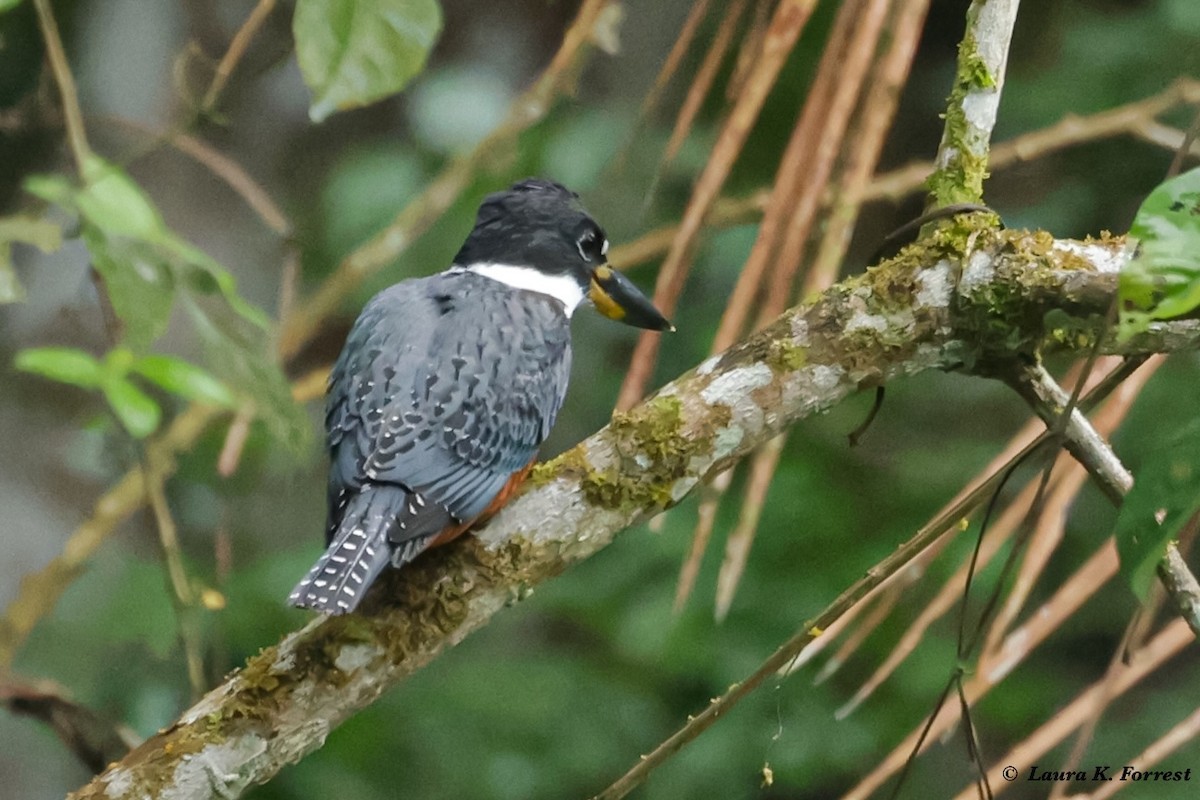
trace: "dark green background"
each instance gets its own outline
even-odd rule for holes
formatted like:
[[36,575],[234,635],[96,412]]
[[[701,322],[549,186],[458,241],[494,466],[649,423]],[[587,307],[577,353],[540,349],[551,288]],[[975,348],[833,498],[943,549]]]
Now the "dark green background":
[[[1021,402],[997,383],[932,373],[890,388],[882,413],[856,450],[845,441],[871,404],[866,395],[796,427],[789,438],[741,587],[724,624],[712,622],[713,589],[725,533],[733,526],[742,480],[735,481],[690,605],[680,617],[670,612],[675,583],[695,519],[694,498],[668,514],[661,532],[632,529],[607,550],[547,585],[331,735],[325,747],[250,796],[257,798],[580,798],[599,790],[712,698],[746,675],[804,620],[910,535],[989,459],[1028,416]],[[574,3],[452,1],[428,70],[401,97],[310,126],[300,75],[289,55],[288,9],[278,10],[240,68],[225,99],[226,124],[204,124],[197,133],[245,165],[294,218],[308,288],[415,195],[449,157],[472,143],[549,59]],[[831,798],[875,765],[928,712],[954,665],[955,619],[941,621],[905,665],[854,716],[837,722],[832,715],[882,659],[971,545],[963,536],[837,676],[815,688],[813,666],[763,689],[655,774],[637,796],[647,798]],[[440,270],[455,251],[482,195],[528,173],[556,177],[581,192],[616,244],[678,217],[720,121],[714,101],[648,207],[642,202],[686,81],[676,81],[663,111],[634,133],[636,110],[687,11],[686,2],[629,1],[619,57],[594,56],[577,93],[520,140],[429,235],[363,288],[303,360],[332,358],[353,315],[373,291],[402,278]],[[174,60],[192,38],[217,55],[252,2],[57,3],[95,149],[128,167],[164,210],[168,223],[237,272],[244,293],[267,309],[275,308],[281,247],[226,188],[194,163],[115,122],[117,116],[162,130],[183,115],[174,86]],[[300,460],[256,436],[235,479],[213,477],[223,431],[215,431],[184,462],[169,491],[193,572],[213,584],[215,531],[232,540],[233,572],[222,584],[229,606],[209,620],[214,679],[307,618],[281,602],[321,547],[324,460],[317,447]],[[16,666],[23,676],[54,678],[85,703],[147,735],[176,717],[187,702],[185,675],[150,518],[142,512],[111,541],[30,640]],[[1023,4],[997,131],[999,139],[1156,93],[1180,75],[1200,75],[1200,4],[1190,0],[1063,0]],[[0,382],[0,602],[12,598],[20,575],[44,565],[132,457],[91,396],[4,368]],[[1172,153],[1123,136],[1003,170],[988,183],[988,198],[1011,226],[1041,226],[1062,237],[1125,230],[1140,200],[1162,177]],[[1116,581],[1086,605],[976,710],[985,754],[1001,754],[1102,673],[1136,602]],[[95,349],[104,331],[79,244],[52,256],[17,253],[28,304],[0,309],[0,364],[25,347],[64,343]],[[966,2],[936,2],[885,153],[885,167],[933,156]],[[656,373],[656,386],[706,357],[717,319],[756,232],[750,224],[707,235]],[[1112,707],[1083,763],[1121,763],[1183,717],[1195,702],[1200,670],[1193,647]],[[545,454],[553,455],[605,423],[636,334],[588,313],[576,320],[575,388]],[[827,1],[789,63],[727,187],[734,195],[769,184],[833,14]],[[5,797],[54,797],[82,783],[88,775],[40,723],[0,714],[0,783]],[[1195,416],[1197,360],[1183,354],[1153,379],[1115,443],[1132,470],[1163,436]],[[1074,508],[1068,535],[1032,599],[1045,598],[1110,533],[1114,511],[1089,487]],[[0,137],[0,203],[18,208],[20,175],[69,168],[51,132]],[[11,103],[37,81],[38,51],[27,5],[0,22],[0,102]],[[917,764],[907,797],[948,796],[966,785],[971,773],[960,736],[934,749]],[[857,270],[885,233],[920,209],[915,198],[866,207],[846,269]],[[1196,782],[1136,788],[1129,797],[1194,797]],[[196,347],[181,324],[161,348],[194,356]],[[1044,797],[1041,786],[1017,782],[1006,797]],[[1167,764],[1200,769],[1194,744]],[[642,286],[653,286],[655,264],[630,273]],[[775,786],[759,789],[764,761],[774,769]],[[1041,766],[1056,768],[1067,756],[1060,747]]]

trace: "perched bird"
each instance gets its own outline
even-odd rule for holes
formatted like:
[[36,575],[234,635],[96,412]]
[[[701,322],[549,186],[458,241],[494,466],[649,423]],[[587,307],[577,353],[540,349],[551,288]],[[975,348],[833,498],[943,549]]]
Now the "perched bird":
[[458,536],[478,520],[498,510],[531,468],[538,448],[550,432],[566,394],[571,362],[570,316],[586,297],[604,315],[641,328],[665,330],[674,328],[627,278],[607,266],[608,240],[574,193],[557,183],[531,178],[484,199],[473,229],[446,272],[400,282],[374,296],[357,319],[331,375],[326,408],[327,441],[331,462],[328,485],[327,550],[289,596],[289,604],[335,615],[353,611],[384,567],[405,565],[424,550]]

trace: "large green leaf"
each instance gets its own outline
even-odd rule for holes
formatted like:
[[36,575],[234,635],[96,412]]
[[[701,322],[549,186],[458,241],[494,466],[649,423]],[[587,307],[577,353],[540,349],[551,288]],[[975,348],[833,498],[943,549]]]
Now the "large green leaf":
[[184,360],[171,356],[154,354],[143,357],[132,365],[132,370],[162,388],[187,399],[227,407],[235,406],[236,398],[227,386],[205,370]]
[[82,237],[92,257],[92,265],[103,280],[107,297],[122,325],[120,340],[134,350],[144,352],[166,329],[170,319],[175,293],[175,279],[171,265],[154,246],[141,241],[107,237],[98,227],[86,226]]
[[110,406],[127,431],[136,438],[144,438],[156,430],[161,419],[161,409],[157,403],[127,379],[123,377],[109,377],[101,387]]
[[77,349],[61,347],[46,347],[23,350],[15,357],[14,366],[18,369],[40,375],[50,379],[90,389],[96,388],[102,383],[106,371],[100,362],[89,354]]
[[1121,306],[1119,336],[1124,339],[1144,330],[1151,321],[1185,315],[1200,307],[1200,167],[1164,182],[1151,193],[1142,204],[1130,229],[1130,236],[1137,240],[1137,250],[1121,273],[1119,291]]
[[1154,453],[1138,472],[1135,484],[1123,501],[1118,517],[1115,532],[1122,574],[1137,595],[1144,598],[1169,542],[1178,536],[1181,529],[1200,509],[1200,421],[1194,421],[1170,438],[1168,443]]
[[365,105],[399,91],[421,70],[441,28],[441,10],[437,0],[298,0],[292,21],[297,57],[303,76],[313,95],[309,116],[317,123],[336,111]]

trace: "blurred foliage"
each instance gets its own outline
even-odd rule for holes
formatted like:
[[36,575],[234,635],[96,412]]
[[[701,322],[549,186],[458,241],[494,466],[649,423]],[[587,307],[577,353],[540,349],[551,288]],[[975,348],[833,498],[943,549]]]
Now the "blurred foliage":
[[1125,499],[1118,516],[1115,532],[1124,577],[1139,597],[1145,599],[1154,580],[1157,566],[1165,554],[1168,542],[1179,538],[1185,525],[1192,522],[1200,508],[1200,422],[1194,421],[1168,437],[1139,472],[1134,486]]
[[[882,413],[856,449],[844,441],[871,405],[864,395],[798,427],[789,438],[739,593],[722,626],[711,619],[721,537],[734,526],[742,478],[736,479],[691,603],[678,617],[670,613],[676,578],[697,516],[694,498],[667,514],[661,531],[631,530],[607,550],[552,582],[330,735],[324,748],[249,795],[256,798],[562,798],[595,793],[712,698],[749,673],[802,621],[907,537],[986,463],[1029,414],[1004,387],[948,374],[891,385]],[[104,14],[90,4],[57,3],[73,60],[94,66],[82,99],[99,160],[81,185],[69,179],[66,161],[46,163],[48,132],[34,146],[0,128],[0,203],[20,180],[61,209],[26,206],[0,212],[72,232],[62,210],[79,217],[83,247],[0,226],[0,257],[8,248],[26,301],[0,309],[0,358],[65,381],[100,387],[108,370],[167,410],[158,393],[252,402],[258,415],[231,477],[216,473],[228,426],[212,430],[186,455],[168,489],[190,575],[225,594],[225,608],[203,612],[212,681],[307,619],[282,600],[321,548],[325,466],[322,454],[277,446],[320,428],[320,402],[298,411],[273,357],[265,312],[279,301],[281,246],[223,183],[180,167],[181,157],[104,120],[132,94],[150,107],[144,126],[166,130],[180,112],[180,64],[151,59],[150,42],[219,55],[254,4],[248,0],[164,4],[153,17],[138,0],[117,0]],[[569,3],[444,1],[444,30],[407,94],[310,124],[309,119],[398,88],[373,86],[347,93],[329,70],[310,95],[288,52],[293,20],[304,64],[303,15],[348,5],[300,1],[294,18],[267,27],[230,85],[220,122],[204,121],[195,133],[245,166],[292,217],[307,291],[426,185],[451,156],[479,140],[554,51]],[[363,285],[312,349],[328,361],[365,298],[388,282],[443,269],[463,239],[481,195],[528,173],[556,177],[579,189],[615,244],[677,219],[722,115],[720,102],[709,103],[685,149],[651,186],[687,77],[671,86],[661,112],[639,122],[636,111],[690,4],[627,2],[623,53],[597,61],[580,76],[578,94],[519,140],[399,262]],[[969,550],[971,530],[943,553],[856,657],[815,688],[812,666],[757,693],[653,776],[636,797],[823,798],[850,784],[924,717],[954,666],[954,623],[946,619],[875,696],[845,720],[834,716]],[[175,718],[189,700],[184,661],[150,515],[141,513],[99,554],[21,651],[17,671],[60,681],[78,700],[147,735]],[[998,128],[999,139],[1154,93],[1182,73],[1200,74],[1200,5],[1191,0],[1067,0],[1023,5]],[[19,576],[51,558],[100,493],[136,460],[123,434],[86,427],[97,404],[6,368],[0,387],[0,439],[11,444],[0,477],[10,600]],[[1066,236],[1125,229],[1140,201],[1161,179],[1171,153],[1122,137],[1000,171],[987,185],[989,200],[1012,226],[1038,226]],[[977,721],[987,754],[999,754],[1104,671],[1137,600],[1114,581],[980,706]],[[702,360],[756,229],[745,224],[706,237],[656,376],[664,381]],[[886,155],[889,166],[933,156],[964,3],[936,2]],[[635,334],[580,313],[574,389],[544,455],[553,455],[606,422]],[[789,64],[728,187],[736,194],[769,184],[832,18],[825,5]],[[1101,726],[1087,758],[1112,764],[1156,737],[1192,704],[1200,667],[1192,653],[1114,711],[1123,726]],[[1156,376],[1115,442],[1131,470],[1154,469],[1156,447],[1195,416],[1196,357],[1181,354]],[[58,797],[88,777],[50,733],[33,721],[0,716],[0,772],[14,797]],[[1049,574],[1067,576],[1113,526],[1115,513],[1091,490],[1079,500]],[[944,797],[972,778],[961,741],[954,738],[917,763],[907,797]],[[40,47],[26,34],[0,46],[0,84],[22,89],[0,99],[7,109],[38,84]],[[855,270],[921,200],[869,207],[847,263]],[[102,277],[132,360],[114,365],[91,278],[91,264]],[[117,5],[158,26],[140,33],[114,29]],[[332,26],[322,53],[334,52],[362,29]],[[391,48],[396,27],[371,26],[372,48]],[[1157,785],[1155,800],[1193,795],[1187,786]],[[1167,760],[1163,768],[1196,767],[1194,752]],[[654,283],[649,266],[630,273],[644,287]],[[774,770],[774,786],[760,789],[763,764]],[[413,75],[426,55],[404,51]],[[1065,746],[1046,756],[1047,764],[1067,759]],[[1007,796],[1040,795],[1018,783]],[[1042,601],[1053,587],[1037,587],[1029,603]]]
[[47,221],[27,216],[15,216],[0,219],[0,304],[18,302],[25,299],[24,290],[13,269],[11,249],[14,242],[36,246],[43,252],[52,252],[61,246],[62,235],[59,227]]
[[1193,169],[1166,182],[1152,191],[1140,208],[1130,228],[1130,236],[1135,239],[1136,251],[1120,275],[1119,299],[1121,304],[1119,335],[1125,339],[1145,330],[1151,321],[1184,316],[1200,306],[1200,169]]
[[176,297],[181,296],[215,369],[254,402],[258,414],[282,442],[299,452],[310,439],[308,424],[292,400],[290,389],[268,350],[264,336],[271,323],[265,314],[239,294],[234,276],[212,258],[171,231],[150,199],[121,168],[89,154],[81,165],[82,186],[58,175],[33,176],[25,183],[30,193],[80,215],[81,237],[90,252],[92,265],[103,281],[106,299],[120,323],[119,346],[110,352],[102,372],[82,368],[83,353],[76,352],[67,364],[64,352],[24,353],[17,366],[85,388],[100,388],[128,432],[141,439],[156,430],[161,416],[158,405],[124,377],[130,367],[164,388],[188,399],[234,405],[233,397],[221,383],[200,368],[178,359],[134,360],[166,332]]
[[313,95],[310,114],[314,122],[321,122],[334,112],[362,106],[386,97],[402,89],[422,68],[441,27],[441,10],[436,0],[297,0],[293,23],[297,60]]

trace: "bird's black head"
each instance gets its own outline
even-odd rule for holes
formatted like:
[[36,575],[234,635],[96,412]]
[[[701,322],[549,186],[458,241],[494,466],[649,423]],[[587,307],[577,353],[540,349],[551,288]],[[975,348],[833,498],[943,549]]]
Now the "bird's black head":
[[541,179],[526,179],[503,191],[489,195],[481,204],[474,227],[453,261],[455,267],[480,273],[515,286],[552,295],[564,303],[569,314],[586,295],[603,315],[632,325],[655,330],[674,329],[634,284],[607,265],[608,240],[603,230],[584,209],[577,194],[558,183]]

